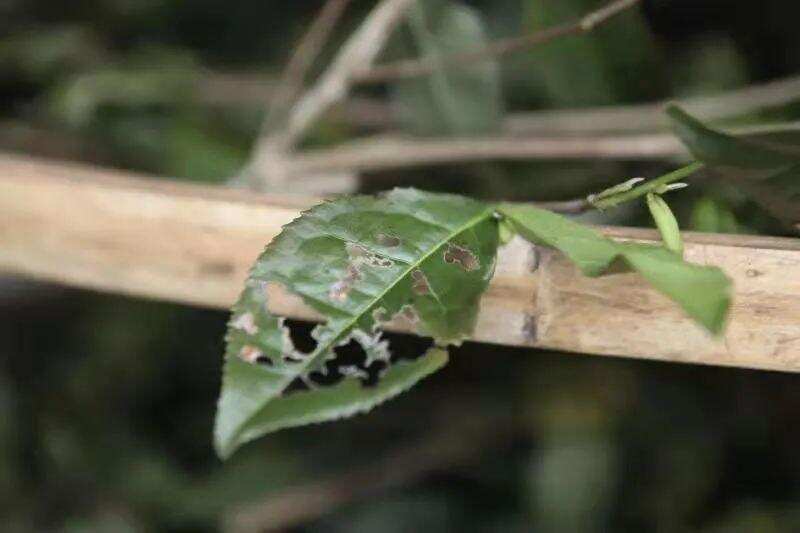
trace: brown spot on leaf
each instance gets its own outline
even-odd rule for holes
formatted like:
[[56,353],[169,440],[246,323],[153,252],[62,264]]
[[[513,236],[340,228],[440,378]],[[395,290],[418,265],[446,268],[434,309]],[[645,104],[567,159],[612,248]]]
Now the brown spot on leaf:
[[386,268],[393,266],[394,262],[390,259],[384,257],[369,250],[365,247],[361,245],[352,243],[346,243],[346,249],[348,254],[353,265],[369,264],[369,265],[377,267]]
[[256,363],[259,359],[263,357],[263,352],[257,348],[250,345],[246,345],[241,348],[239,355],[241,359],[249,363]]
[[466,271],[468,272],[476,270],[480,267],[480,263],[476,255],[466,248],[450,243],[449,242],[447,248],[444,253],[444,261],[449,264],[456,264],[462,267]]
[[380,246],[389,247],[398,247],[401,243],[401,239],[395,236],[382,233],[378,233],[376,237],[376,241]]
[[329,298],[336,301],[342,302],[346,300],[354,284],[362,278],[361,268],[366,265],[382,268],[389,268],[395,264],[392,260],[381,256],[370,251],[362,245],[351,243],[347,243],[345,247],[350,260],[344,277],[332,285],[329,292]]
[[331,286],[329,293],[329,298],[336,301],[343,302],[347,299],[352,288],[356,281],[360,280],[362,276],[360,271],[356,265],[351,263],[348,267],[345,275],[343,279],[338,281]]
[[401,315],[406,319],[412,323],[416,323],[418,320],[418,316],[415,310],[412,306],[408,305],[404,305],[401,310]]
[[412,282],[412,290],[415,294],[420,295],[426,295],[430,293],[431,289],[427,278],[425,274],[419,269],[414,269],[411,274]]
[[365,247],[361,245],[347,242],[345,248],[351,261],[360,258],[364,257],[370,253]]
[[763,275],[763,272],[760,271],[756,269],[748,269],[746,272],[746,276],[750,278],[754,278]]
[[379,256],[374,254],[371,254],[364,259],[369,265],[382,268],[388,268],[394,265],[394,262],[390,259]]
[[258,331],[253,314],[249,312],[245,312],[232,321],[231,327],[244,331],[250,335],[255,335]]
[[372,313],[373,320],[378,324],[385,323],[391,320],[391,316],[386,309],[382,307],[377,307],[379,308],[374,309]]

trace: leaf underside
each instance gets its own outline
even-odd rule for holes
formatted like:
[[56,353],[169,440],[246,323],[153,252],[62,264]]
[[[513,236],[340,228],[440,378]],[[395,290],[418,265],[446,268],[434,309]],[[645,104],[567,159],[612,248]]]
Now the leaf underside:
[[[225,458],[247,441],[282,428],[342,418],[369,409],[403,391],[446,363],[446,352],[435,347],[414,361],[392,361],[386,341],[381,341],[381,325],[399,314],[416,323],[420,332],[433,336],[438,346],[459,342],[471,333],[477,317],[479,300],[493,274],[498,243],[497,223],[490,206],[459,196],[426,193],[412,189],[398,189],[380,197],[352,196],[316,206],[291,223],[267,247],[254,266],[229,322],[225,368],[215,430],[215,445],[220,456]],[[282,320],[267,311],[267,287],[274,282],[302,298],[305,303],[329,319],[311,333],[317,345],[309,354],[296,349]],[[341,378],[331,385],[320,377],[330,376],[336,348],[354,340],[361,345],[367,357],[363,365],[336,368]],[[377,383],[366,385],[367,372],[374,367],[380,370]]]
[[701,161],[718,174],[733,181],[775,217],[793,224],[800,222],[800,136],[786,132],[744,136],[735,136],[723,133],[710,128],[678,107],[670,106],[666,112],[672,120],[675,132],[696,159]]
[[655,288],[680,305],[689,316],[696,320],[712,333],[719,334],[724,329],[725,321],[730,304],[731,283],[719,268],[696,265],[685,262],[680,255],[660,246],[637,243],[619,242],[606,238],[591,229],[552,212],[526,205],[504,204],[500,209],[521,236],[534,243],[558,249],[566,255],[585,275],[595,277],[603,274],[619,261],[629,268],[639,273]]

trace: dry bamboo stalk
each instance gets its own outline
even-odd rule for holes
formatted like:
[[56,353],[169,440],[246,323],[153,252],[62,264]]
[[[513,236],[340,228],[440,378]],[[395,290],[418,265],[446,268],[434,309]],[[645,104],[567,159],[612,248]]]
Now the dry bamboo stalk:
[[[0,158],[0,269],[73,286],[214,307],[227,307],[234,301],[249,266],[266,243],[315,199],[286,196],[255,195],[239,191],[164,182],[130,174],[18,157]],[[800,240],[763,237],[687,234],[687,256],[692,261],[721,266],[734,281],[736,289],[731,321],[724,339],[714,341],[664,297],[652,290],[636,274],[617,274],[597,279],[584,278],[558,253],[532,247],[518,240],[501,250],[497,274],[483,302],[475,340],[510,345],[547,348],[586,353],[800,372]],[[270,305],[275,312],[298,318],[318,318],[295,297],[274,286]],[[653,239],[653,232],[618,228],[604,229],[618,238]],[[406,324],[396,324],[397,329],[408,329]]]

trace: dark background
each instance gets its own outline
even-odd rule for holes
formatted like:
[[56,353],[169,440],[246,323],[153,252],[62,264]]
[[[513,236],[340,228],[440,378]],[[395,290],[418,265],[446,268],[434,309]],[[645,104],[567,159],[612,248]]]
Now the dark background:
[[[211,431],[219,380],[226,313],[91,293],[2,278],[0,282],[0,522],[4,531],[214,531],[290,488],[297,508],[308,507],[315,483],[338,479],[334,494],[349,486],[373,487],[392,468],[412,474],[386,490],[372,490],[294,528],[298,531],[800,531],[800,380],[793,375],[560,354],[469,343],[453,351],[450,366],[397,400],[356,419],[277,433],[248,446],[223,465],[212,454]],[[258,100],[219,83],[231,76],[267,83],[279,74],[290,50],[322,3],[309,1],[0,0],[0,150],[83,161],[195,181],[224,183],[244,165],[265,109]],[[503,61],[503,93],[506,112],[641,102],[718,92],[800,72],[800,36],[795,3],[787,0],[654,0],[587,37],[572,38]],[[365,178],[362,189],[372,191],[403,183],[494,198],[558,199],[587,193],[631,175],[656,175],[675,166],[671,163],[562,162],[486,163],[390,173]],[[674,197],[683,227],[711,231],[783,234],[782,227],[746,198],[718,184],[702,184]],[[587,0],[503,0],[474,2],[492,37],[514,35],[583,13],[600,3]],[[323,146],[361,133],[360,127],[334,114],[315,128],[306,142]],[[354,28],[373,2],[354,1],[324,57]],[[436,467],[413,471],[432,442],[458,443]],[[736,117],[736,121],[797,120],[800,105]],[[647,226],[645,215],[631,208],[613,222]],[[359,90],[359,96],[391,99],[391,86]],[[414,350],[420,342],[411,337],[391,336],[398,350]]]

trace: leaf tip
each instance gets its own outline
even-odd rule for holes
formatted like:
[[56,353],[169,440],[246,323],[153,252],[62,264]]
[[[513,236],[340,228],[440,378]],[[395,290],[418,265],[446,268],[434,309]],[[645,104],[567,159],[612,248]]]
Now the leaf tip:
[[221,461],[225,461],[230,458],[233,454],[243,443],[239,441],[234,427],[225,421],[229,418],[229,413],[227,413],[224,390],[218,402],[213,434],[213,447],[217,456]]

